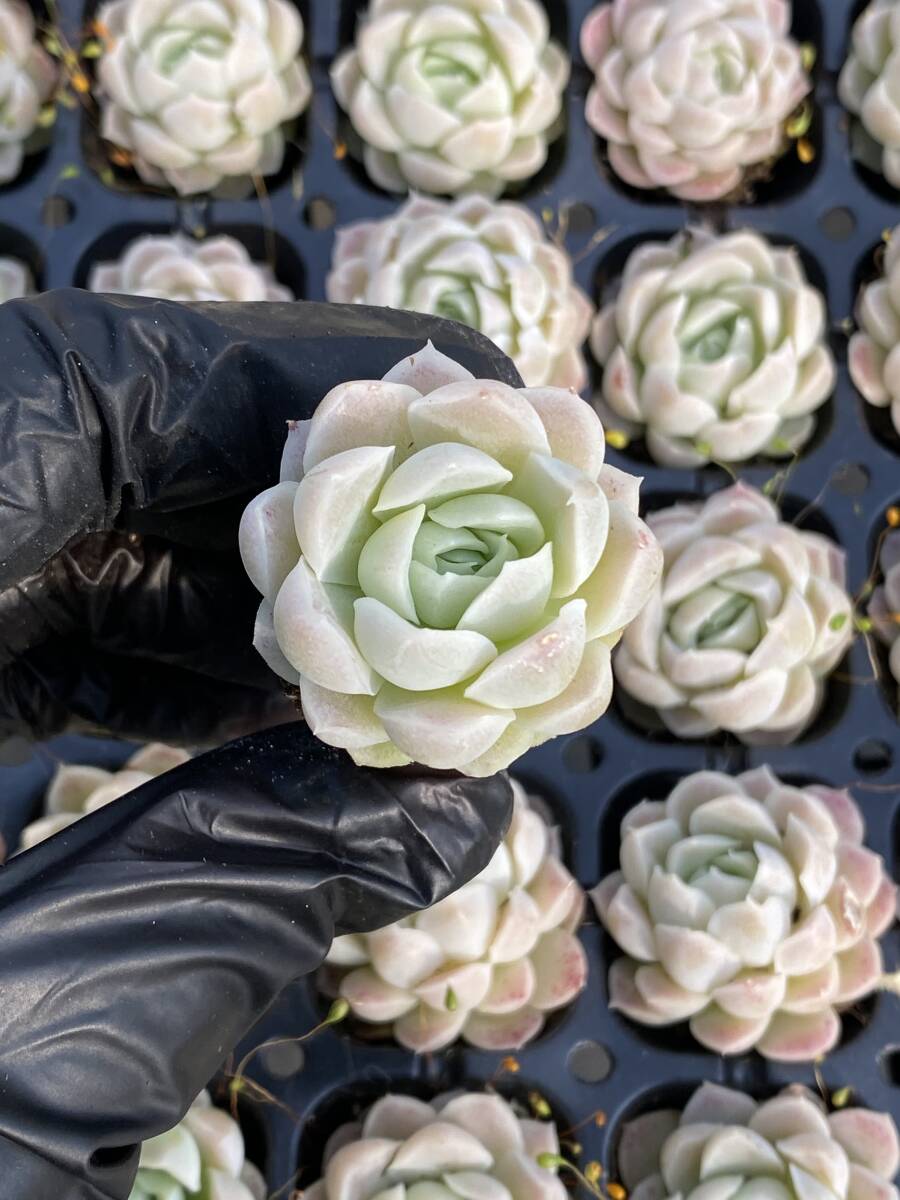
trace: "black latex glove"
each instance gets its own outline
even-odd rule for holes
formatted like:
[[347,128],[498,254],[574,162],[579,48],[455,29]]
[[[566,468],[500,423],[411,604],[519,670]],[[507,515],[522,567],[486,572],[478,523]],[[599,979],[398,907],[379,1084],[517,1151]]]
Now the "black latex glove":
[[[14,1200],[120,1200],[129,1193],[140,1141],[171,1126],[281,987],[321,962],[334,933],[375,928],[436,900],[485,866],[508,821],[512,796],[506,781],[362,771],[295,723],[224,746],[146,785],[9,863],[0,877],[0,1193]],[[428,339],[479,374],[517,381],[511,365],[484,340],[459,326],[409,314],[322,305],[190,306],[62,292],[0,308],[0,731],[42,736],[71,724],[190,743],[264,725],[290,712],[250,643],[258,597],[245,577],[236,549],[237,519],[245,500],[276,480],[287,419],[307,417],[330,387],[349,378],[377,378]]]
[[460,325],[412,313],[325,304],[186,305],[65,290],[0,306],[0,736],[46,736],[65,728],[102,728],[141,738],[212,744],[292,716],[278,682],[250,645],[259,596],[245,575],[237,550],[237,522],[246,500],[276,481],[288,420],[307,418],[330,388],[351,378],[377,378],[429,340],[480,376],[520,383],[509,360],[486,339]]

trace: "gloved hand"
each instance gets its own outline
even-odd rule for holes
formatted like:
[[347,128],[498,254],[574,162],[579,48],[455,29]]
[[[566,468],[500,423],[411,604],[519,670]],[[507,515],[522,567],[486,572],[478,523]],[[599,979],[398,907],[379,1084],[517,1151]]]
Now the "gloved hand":
[[318,304],[198,305],[95,295],[66,290],[0,307],[0,739],[22,733],[45,737],[64,728],[106,729],[141,738],[209,745],[293,716],[279,683],[250,644],[259,596],[247,578],[237,551],[237,525],[246,500],[276,481],[288,420],[308,418],[331,387],[352,378],[377,378],[429,339],[478,375],[521,384],[512,365],[488,340],[460,325],[412,313]]
[[[132,1184],[140,1141],[173,1125],[236,1043],[285,984],[319,965],[335,933],[376,928],[435,901],[485,867],[509,820],[512,797],[507,781],[361,770],[294,723],[231,743],[161,776],[10,862],[0,874],[0,1188],[12,1200],[124,1200]],[[71,725],[195,743],[290,714],[249,643],[257,600],[241,569],[236,547],[237,519],[246,498],[275,481],[288,418],[306,417],[331,386],[350,377],[377,377],[429,339],[477,373],[518,382],[506,359],[464,328],[408,314],[318,305],[195,306],[63,292],[0,306],[0,721],[3,733],[45,735]]]

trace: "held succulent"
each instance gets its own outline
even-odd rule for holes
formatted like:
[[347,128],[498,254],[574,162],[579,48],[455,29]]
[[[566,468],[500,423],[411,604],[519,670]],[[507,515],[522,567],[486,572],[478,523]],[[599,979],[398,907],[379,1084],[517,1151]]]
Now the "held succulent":
[[187,761],[190,756],[184,751],[158,743],[152,743],[143,747],[130,757],[122,769],[114,772],[97,767],[84,765],[61,765],[57,770],[46,793],[43,816],[24,827],[20,839],[20,850],[26,850],[68,827],[83,816],[100,808],[167,771]]
[[148,184],[172,186],[181,195],[213,190],[225,180],[275,173],[282,164],[285,142],[283,125],[303,111],[310,97],[311,84],[300,54],[304,31],[298,8],[289,0],[210,0],[190,5],[182,0],[113,0],[102,7],[97,16],[110,41],[98,67],[101,136],[128,153],[139,176]]
[[898,1189],[891,1182],[900,1166],[897,1126],[889,1115],[855,1107],[827,1113],[821,1101],[803,1086],[793,1085],[770,1100],[758,1104],[746,1094],[705,1082],[693,1095],[683,1111],[662,1110],[642,1115],[625,1124],[617,1156],[619,1172],[631,1200],[658,1200],[677,1196],[685,1200],[866,1200],[898,1200]]
[[610,648],[644,603],[660,572],[660,549],[637,514],[637,479],[603,465],[604,439],[599,421],[584,400],[564,389],[515,389],[494,381],[480,380],[429,346],[394,367],[382,381],[356,381],[339,386],[326,396],[310,422],[296,423],[286,445],[281,482],[252,501],[241,520],[240,541],[245,568],[263,597],[254,643],[272,668],[299,688],[306,721],[322,741],[347,749],[358,764],[389,767],[410,762],[488,776],[550,737],[582,728],[605,712],[611,693]]
[[889,237],[884,255],[882,276],[862,288],[856,308],[856,318],[859,329],[851,339],[849,347],[849,368],[854,384],[867,402],[877,408],[889,409],[894,428],[900,435],[900,225]]
[[610,1004],[641,1024],[666,1025],[689,1019],[693,1036],[718,1054],[740,1054],[754,1048],[769,1059],[808,1061],[832,1049],[841,1035],[838,1012],[876,989],[883,971],[878,939],[895,919],[897,896],[880,857],[863,846],[864,826],[859,810],[848,792],[815,786],[800,789],[783,784],[765,767],[734,777],[703,771],[682,779],[665,801],[642,801],[622,821],[619,871],[607,877],[591,894],[600,918],[626,955],[614,962],[609,975]]
[[18,177],[30,142],[39,126],[40,109],[50,98],[56,85],[57,73],[52,60],[37,40],[32,10],[24,0],[0,0],[0,112],[0,183],[6,183]]
[[613,0],[590,12],[581,30],[582,54],[596,76],[586,102],[586,120],[607,142],[611,167],[627,183],[638,188],[664,188],[680,199],[698,201],[717,201],[734,193],[784,151],[786,144],[785,122],[811,89],[798,46],[788,35],[792,10],[788,0]]
[[550,40],[545,6],[534,0],[397,0],[372,0],[359,26],[355,45],[336,60],[330,73],[335,94],[364,144],[364,163],[373,182],[391,192],[413,189],[442,195],[474,191],[497,195],[509,184],[530,178],[546,163],[548,137],[561,112],[563,91],[569,76],[569,61],[560,47]]
[[26,264],[15,258],[2,256],[0,260],[0,303],[4,303],[9,300],[30,295],[33,289],[33,282],[29,268]]
[[213,1106],[208,1093],[204,1091],[197,1098],[181,1122],[172,1129],[142,1143],[139,1168],[129,1200],[264,1200],[267,1193],[264,1179],[257,1169],[245,1159],[245,1148],[240,1126],[228,1113]]
[[793,741],[813,720],[822,702],[825,678],[841,658],[853,637],[852,603],[845,589],[845,554],[826,536],[798,529],[780,519],[776,506],[756,489],[739,483],[699,503],[682,503],[655,513],[648,522],[664,551],[663,575],[650,601],[627,630],[615,662],[617,682],[640,703],[656,710],[663,723],[678,737],[694,739],[725,729],[752,743]]
[[587,369],[581,350],[589,329],[593,306],[573,280],[571,262],[565,251],[548,240],[540,223],[525,207],[512,203],[495,203],[476,195],[448,203],[416,196],[386,220],[357,223],[338,231],[327,293],[329,300],[411,309],[457,320],[483,332],[513,359],[527,386],[571,387],[579,392],[587,383]]
[[130,243],[117,261],[97,264],[91,270],[87,286],[93,292],[116,293],[188,302],[219,301],[289,301],[294,299],[292,292],[277,282],[268,264],[254,262],[245,247],[233,237],[221,236],[199,241],[180,234],[169,236],[144,236]]
[[[357,1195],[371,1195],[374,1200],[527,1200],[566,1200],[567,1192],[553,1170],[537,1165],[539,1155],[559,1155],[558,1131],[552,1122],[520,1118],[509,1103],[496,1094],[453,1093],[436,1098],[431,1104],[409,1096],[388,1094],[374,1104],[361,1121],[339,1128],[326,1145],[322,1178],[303,1190],[306,1200],[346,1200]],[[356,1181],[365,1179],[365,1191],[357,1191]]]
[[586,955],[573,932],[582,916],[583,892],[561,861],[553,832],[530,805],[523,787],[513,780],[515,807],[510,831],[485,870],[453,895],[424,912],[368,935],[346,935],[336,938],[328,955],[329,973],[338,972],[338,991],[359,1019],[379,1024],[393,1022],[393,1035],[405,1048],[424,1053],[440,1049],[459,1038],[486,1050],[517,1050],[541,1032],[546,1013],[570,1003],[584,986],[587,974]]
[[900,530],[894,530],[887,534],[882,543],[880,558],[880,565],[883,581],[873,594],[869,609],[869,616],[878,635],[890,649],[889,662],[891,672],[895,680],[900,684]]
[[591,343],[596,359],[604,366],[601,412],[633,436],[644,435],[652,457],[663,465],[688,468],[711,461],[742,462],[758,454],[789,455],[807,442],[815,427],[814,411],[832,394],[836,367],[826,343],[826,314],[823,296],[809,284],[796,251],[776,248],[750,230],[717,237],[698,229],[680,233],[668,243],[644,243],[630,255],[617,297],[596,317]]
[[881,172],[891,185],[900,188],[900,61],[900,4],[895,0],[872,0],[854,23],[850,52],[839,78],[839,97],[846,109],[860,120],[861,130],[857,130],[854,149],[864,163]]

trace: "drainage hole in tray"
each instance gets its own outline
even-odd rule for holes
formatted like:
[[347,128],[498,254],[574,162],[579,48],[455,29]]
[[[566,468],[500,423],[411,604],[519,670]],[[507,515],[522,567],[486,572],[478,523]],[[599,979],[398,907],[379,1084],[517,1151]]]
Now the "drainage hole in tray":
[[601,745],[593,738],[587,735],[579,735],[568,740],[562,750],[562,757],[565,767],[571,772],[581,774],[589,773],[599,768],[603,760],[603,750]]
[[853,764],[855,769],[864,774],[869,775],[881,774],[889,769],[893,762],[893,750],[889,744],[879,739],[866,739],[857,745],[853,757]]
[[312,196],[304,208],[303,218],[307,226],[315,231],[325,231],[332,228],[335,224],[337,219],[337,206],[330,198],[322,196]]
[[857,220],[855,214],[849,207],[839,206],[828,209],[822,214],[817,222],[823,234],[831,240],[839,242],[845,241],[852,237],[857,227]]
[[889,1084],[895,1087],[900,1087],[900,1045],[892,1045],[885,1048],[879,1057],[879,1064],[883,1078]]
[[595,1084],[605,1081],[614,1070],[615,1060],[610,1051],[602,1044],[589,1039],[577,1042],[567,1054],[566,1065],[571,1075],[581,1083]]

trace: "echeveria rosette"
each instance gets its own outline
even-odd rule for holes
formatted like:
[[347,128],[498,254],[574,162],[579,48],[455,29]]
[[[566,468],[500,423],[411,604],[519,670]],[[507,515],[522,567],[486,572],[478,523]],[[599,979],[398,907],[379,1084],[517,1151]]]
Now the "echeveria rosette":
[[201,240],[177,234],[169,236],[146,235],[131,242],[116,261],[96,264],[91,270],[88,280],[89,291],[141,296],[187,302],[227,301],[234,302],[263,301],[289,301],[294,299],[292,292],[277,282],[269,265],[253,261],[245,247],[236,239],[225,235]]
[[187,761],[190,756],[185,751],[158,743],[151,743],[136,751],[120,770],[112,771],[89,765],[64,764],[58,767],[47,791],[44,803],[44,814],[26,826],[20,836],[20,850],[25,850],[68,827],[83,816],[102,807],[153,778]]
[[301,54],[304,32],[301,16],[293,0],[204,0],[200,4],[179,0],[113,0],[99,9],[98,20],[108,44],[98,66],[102,137],[130,154],[135,169],[146,183],[173,188],[182,195],[214,190],[226,180],[272,174],[281,168],[285,146],[284,125],[305,110],[312,88]]
[[360,1121],[339,1128],[326,1144],[322,1179],[303,1189],[306,1200],[350,1200],[369,1195],[375,1200],[416,1200],[427,1195],[432,1200],[566,1200],[567,1192],[554,1170],[537,1165],[540,1155],[559,1155],[558,1135],[555,1124],[522,1117],[498,1094],[463,1092],[439,1096],[430,1104],[410,1096],[388,1094],[374,1104]]
[[647,522],[664,549],[662,577],[649,602],[627,629],[615,659],[616,682],[639,702],[655,710],[664,724],[679,738],[695,738],[726,730],[747,742],[786,743],[801,735],[821,706],[826,678],[842,657],[853,637],[852,602],[846,590],[844,552],[826,536],[799,529],[781,519],[777,507],[757,489],[739,483],[699,503],[681,503],[654,513]]
[[522,786],[513,779],[514,813],[508,834],[483,872],[451,896],[422,913],[367,935],[345,935],[335,939],[327,959],[329,975],[357,1018],[376,1024],[392,1023],[394,1037],[403,1046],[420,1053],[437,1051],[459,1038],[479,1048],[493,1051],[518,1050],[542,1031],[546,1014],[571,1003],[587,982],[587,959],[574,931],[582,916],[584,894],[562,862],[555,834],[531,805]]
[[548,239],[539,221],[523,206],[510,202],[498,203],[473,195],[448,203],[422,197],[414,197],[392,216],[380,221],[362,222],[338,230],[327,290],[328,300],[409,309],[457,320],[484,333],[513,359],[526,385],[584,388],[588,375],[582,350],[594,308],[574,281],[568,253]]
[[208,1092],[201,1092],[182,1121],[172,1129],[142,1143],[139,1167],[129,1200],[265,1200],[267,1191],[264,1179],[255,1166],[246,1160],[244,1140],[239,1124],[226,1112],[213,1106]]
[[637,514],[637,479],[605,465],[602,425],[589,406],[570,390],[516,388],[479,379],[429,346],[394,367],[383,379],[342,384],[324,398],[310,422],[296,424],[286,445],[281,482],[252,501],[241,522],[240,539],[245,568],[263,597],[254,643],[271,667],[300,690],[303,712],[314,734],[366,766],[397,766],[411,761],[481,777],[503,769],[532,746],[590,724],[606,710],[611,694],[610,648],[647,599],[660,571],[660,548]]
[[696,1200],[898,1200],[900,1194],[892,1182],[900,1165],[897,1127],[890,1115],[852,1106],[828,1114],[820,1099],[802,1086],[794,1085],[760,1104],[746,1094],[706,1082],[693,1095],[683,1110],[658,1110],[638,1116],[624,1126],[617,1154],[619,1174],[632,1200],[663,1200],[667,1197]]
[[816,426],[813,414],[832,393],[837,369],[827,344],[827,317],[823,296],[809,283],[796,250],[775,247],[755,232],[743,231],[719,236],[693,228],[666,242],[644,242],[629,256],[618,293],[596,318],[590,342],[595,356],[604,367],[600,413],[632,436],[644,436],[652,458],[668,467],[691,468],[710,462],[743,462],[759,454],[789,456],[807,442]]
[[53,94],[57,79],[57,70],[52,60],[37,40],[34,17],[31,7],[22,0],[0,0],[0,130],[0,183],[7,183],[19,175],[25,155],[38,128],[41,109]]
[[882,582],[873,593],[868,612],[876,633],[889,648],[889,667],[894,678],[900,686],[900,530],[891,530],[884,538],[881,544],[879,565],[882,576]]
[[9,300],[30,295],[33,289],[33,281],[29,267],[18,259],[0,255],[0,303],[4,303]]
[[766,1057],[786,1061],[809,1061],[831,1050],[840,1038],[839,1012],[877,989],[883,973],[879,938],[896,918],[897,889],[885,872],[882,858],[863,846],[864,828],[860,811],[849,793],[818,786],[798,788],[781,783],[766,767],[734,777],[706,770],[684,778],[664,801],[644,801],[627,813],[621,827],[620,868],[591,893],[599,916],[626,956],[613,962],[609,976],[610,1005],[640,1023],[661,1026],[688,1020],[696,1040],[719,1054],[739,1054],[754,1048]]
[[887,238],[881,276],[862,287],[856,307],[856,320],[859,327],[850,340],[848,355],[849,370],[854,384],[867,402],[877,408],[889,409],[894,428],[900,435],[900,225]]
[[339,56],[330,72],[335,95],[364,144],[364,163],[372,181],[391,192],[419,191],[451,195],[474,191],[497,196],[507,185],[531,178],[545,163],[548,152],[547,140],[559,116],[570,67],[564,51],[550,39],[546,8],[536,0],[427,0],[371,0],[358,28],[355,45]]
[[848,57],[839,77],[838,91],[841,102],[860,122],[853,148],[863,163],[881,172],[891,185],[900,189],[900,4],[895,0],[873,0],[863,10],[854,24]]
[[782,154],[788,142],[784,124],[811,89],[798,46],[790,37],[791,6],[788,0],[614,0],[591,11],[581,29],[581,51],[595,78],[586,103],[586,120],[607,141],[610,166],[628,185],[644,189],[664,188],[683,201],[716,201],[730,196]]

